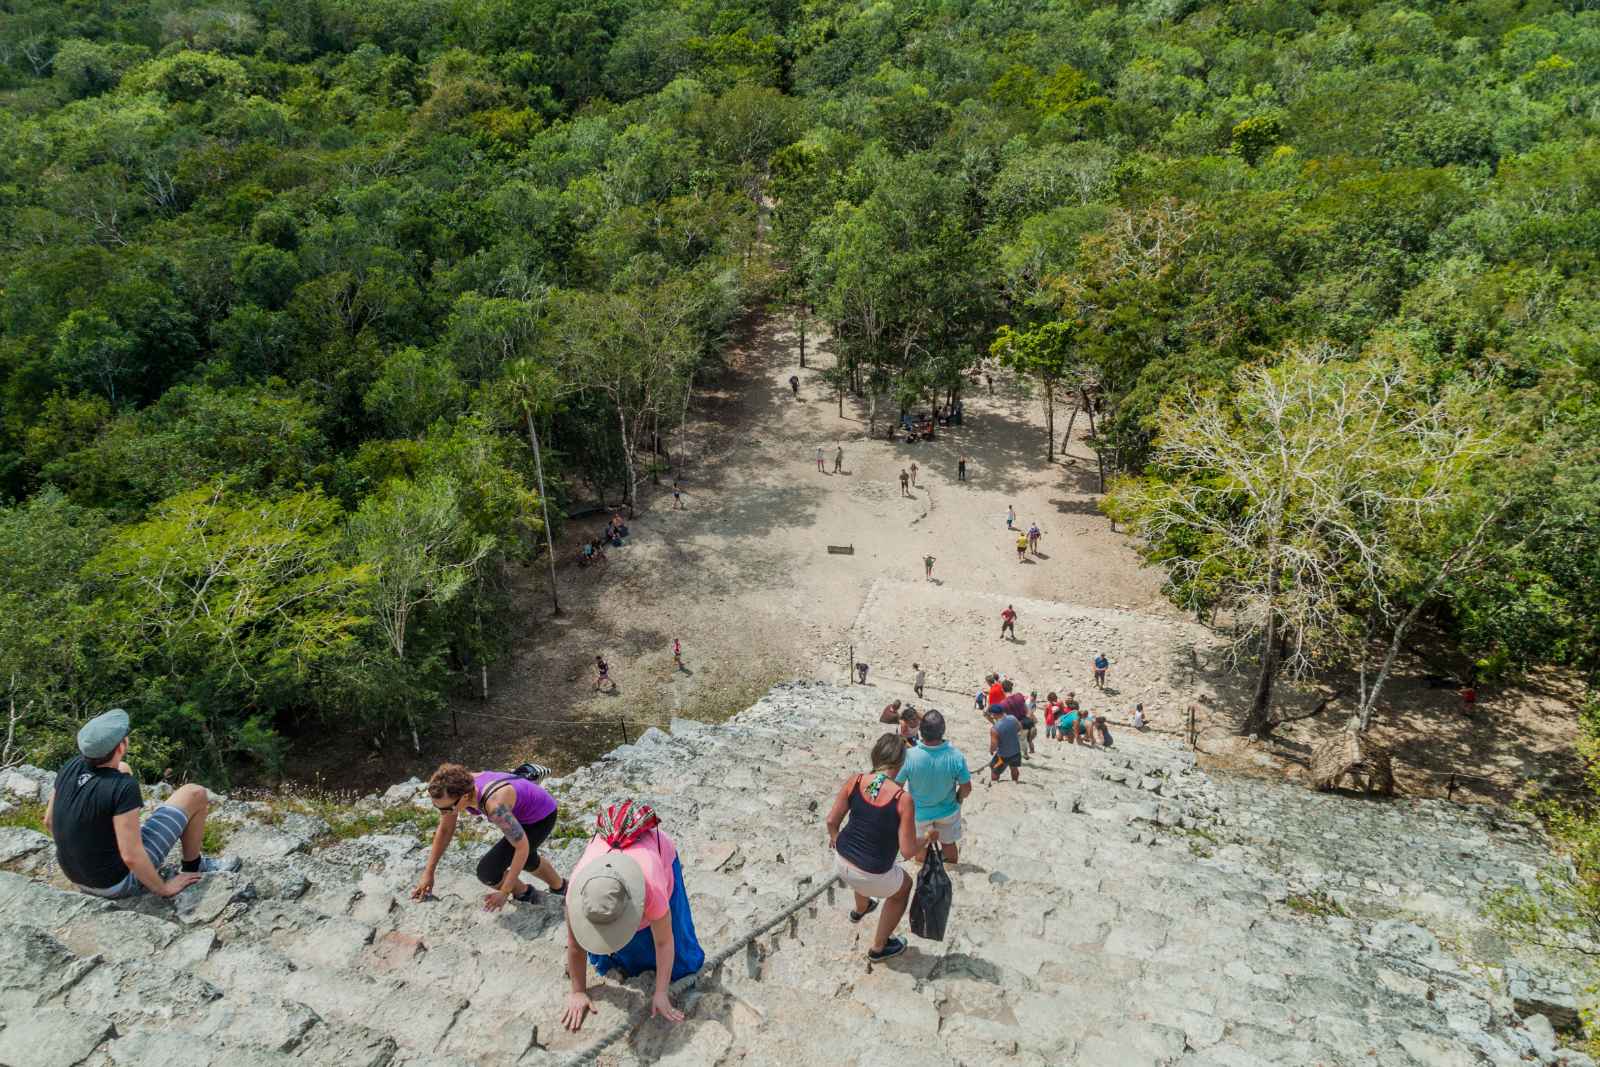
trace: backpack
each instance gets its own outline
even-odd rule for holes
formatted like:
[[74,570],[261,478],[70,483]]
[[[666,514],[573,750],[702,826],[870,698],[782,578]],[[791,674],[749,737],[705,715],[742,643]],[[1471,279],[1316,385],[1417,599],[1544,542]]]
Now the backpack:
[[510,772],[511,775],[537,783],[551,774],[551,769],[541,764],[527,762],[517,767]]
[[631,799],[617,805],[611,805],[597,816],[596,825],[597,832],[612,848],[621,849],[633,844],[644,834],[660,825],[659,818],[650,806],[637,803]]

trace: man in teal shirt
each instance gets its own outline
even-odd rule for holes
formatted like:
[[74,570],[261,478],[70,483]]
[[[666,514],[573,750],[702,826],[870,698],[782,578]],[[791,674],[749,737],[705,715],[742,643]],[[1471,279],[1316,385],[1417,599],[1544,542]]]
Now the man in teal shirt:
[[961,752],[944,741],[945,722],[940,712],[933,710],[923,716],[919,729],[922,744],[909,749],[895,781],[907,787],[913,800],[917,837],[925,836],[930,830],[937,830],[946,863],[956,863],[961,832],[960,804],[971,792],[970,776],[965,758]]

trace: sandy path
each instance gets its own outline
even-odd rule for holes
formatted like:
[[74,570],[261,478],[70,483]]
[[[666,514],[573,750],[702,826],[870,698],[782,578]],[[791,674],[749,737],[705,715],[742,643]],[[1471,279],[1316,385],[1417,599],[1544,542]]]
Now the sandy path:
[[[715,719],[746,706],[776,680],[791,677],[841,678],[852,640],[869,647],[888,631],[909,636],[937,630],[949,685],[967,685],[956,665],[985,662],[995,647],[997,597],[1126,609],[1174,618],[1158,591],[1159,582],[1095,508],[1093,455],[1079,442],[1068,462],[1045,463],[1042,405],[1006,376],[997,376],[995,397],[979,388],[966,397],[964,424],[918,445],[866,439],[865,407],[846,398],[844,418],[819,372],[834,359],[808,342],[808,370],[797,368],[797,337],[787,321],[767,320],[730,356],[730,368],[702,389],[675,460],[685,492],[684,510],[673,510],[669,486],[647,487],[628,542],[604,568],[559,567],[564,617],[552,620],[541,588],[530,584],[523,599],[530,610],[510,661],[492,676],[489,702],[462,702],[462,738],[438,740],[469,761],[496,762],[523,753],[574,762],[616,743],[623,718],[630,733],[678,715]],[[1020,527],[1037,520],[1044,533],[1041,557],[1020,565],[1004,522],[1007,504],[1015,506]],[[614,695],[592,693],[594,653],[606,655],[620,691]],[[930,602],[922,578],[922,555],[935,554],[938,600]],[[566,554],[604,520],[597,517],[569,524]],[[897,476],[914,461],[920,466],[916,488],[902,497]],[[674,636],[683,642],[686,672],[673,672],[670,649]],[[969,623],[952,626],[951,612],[961,605],[982,607]],[[909,670],[886,645],[884,669]],[[957,482],[957,457],[969,457],[969,480]],[[834,449],[846,450],[842,474],[831,473]],[[816,472],[815,448],[825,448],[827,473]],[[550,719],[596,719],[598,726],[551,723]],[[854,555],[829,555],[829,545],[854,545]],[[786,383],[791,372],[803,379],[798,399]]]

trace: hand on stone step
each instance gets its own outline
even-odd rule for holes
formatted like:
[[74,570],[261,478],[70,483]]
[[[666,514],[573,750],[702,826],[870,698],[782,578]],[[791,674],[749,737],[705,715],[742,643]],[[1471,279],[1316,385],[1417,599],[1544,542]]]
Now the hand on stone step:
[[484,902],[484,910],[487,912],[497,912],[502,908],[508,898],[508,894],[498,890],[486,894]]
[[588,1014],[598,1012],[587,993],[572,992],[568,994],[562,1017],[562,1023],[565,1028],[575,1032],[579,1030]]
[[651,1012],[652,1018],[660,1017],[671,1023],[681,1022],[684,1018],[684,1014],[673,1006],[668,995],[665,991],[659,991],[653,995],[651,1003]]

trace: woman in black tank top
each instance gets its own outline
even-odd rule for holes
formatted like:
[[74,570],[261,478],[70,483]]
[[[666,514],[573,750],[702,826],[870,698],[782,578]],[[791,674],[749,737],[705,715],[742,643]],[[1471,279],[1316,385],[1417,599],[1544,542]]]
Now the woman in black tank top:
[[853,775],[841,785],[827,818],[830,846],[837,852],[836,873],[853,890],[855,906],[849,917],[855,923],[877,907],[877,899],[886,900],[868,959],[884,959],[903,951],[906,943],[890,936],[903,915],[910,898],[911,880],[895,862],[897,852],[909,859],[919,858],[938,836],[935,830],[922,839],[916,837],[913,806],[909,793],[893,781],[904,759],[905,745],[898,733],[884,733],[872,749],[873,772]]

